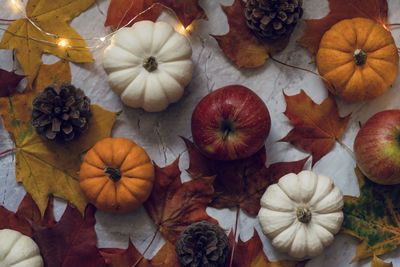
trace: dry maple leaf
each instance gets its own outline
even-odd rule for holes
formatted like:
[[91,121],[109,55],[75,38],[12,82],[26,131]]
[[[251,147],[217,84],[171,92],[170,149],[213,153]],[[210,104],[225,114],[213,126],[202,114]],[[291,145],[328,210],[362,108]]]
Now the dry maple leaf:
[[356,254],[353,261],[358,261],[376,255],[381,255],[394,250],[400,246],[400,185],[385,186],[376,184],[369,180],[363,175],[359,169],[356,169],[356,173],[360,187],[360,194],[359,198],[346,196],[345,198],[343,231],[347,234],[352,235],[363,242],[357,247]]
[[20,232],[33,238],[39,247],[42,256],[47,267],[67,267],[71,266],[80,267],[105,267],[106,265],[99,251],[96,246],[97,239],[94,227],[95,223],[94,214],[95,210],[92,206],[88,206],[85,213],[85,217],[83,217],[78,210],[69,205],[65,211],[59,222],[55,222],[53,210],[53,198],[50,198],[46,210],[46,214],[42,220],[41,213],[31,197],[26,194],[19,207],[16,213],[11,212],[0,206],[0,229],[12,229]]
[[[78,63],[89,62],[93,61],[90,51],[86,47],[86,43],[82,38],[69,24],[71,20],[90,7],[96,0],[29,0],[26,7],[26,15],[31,21],[27,19],[18,19],[9,26],[0,43],[0,49],[15,49],[17,59],[20,64],[25,75],[28,77],[29,85],[33,83],[42,62],[41,58],[43,53],[52,54],[60,58]],[[61,38],[68,40],[68,44],[76,47],[64,48],[57,45]],[[49,35],[38,30],[32,22],[45,31],[54,35]]]
[[284,175],[292,172],[297,173],[301,171],[308,158],[299,161],[291,162],[284,162],[272,164],[268,167],[265,166],[266,158],[266,152],[264,148],[250,158],[242,160],[228,162],[211,160],[202,155],[195,145],[187,139],[183,138],[186,144],[188,150],[190,162],[188,170],[189,175],[194,179],[201,179],[202,177],[215,176],[214,184],[215,192],[210,206],[220,209],[225,208],[234,208],[238,207],[242,209],[249,215],[256,216],[260,208],[260,200],[266,189],[271,184],[276,182]]
[[155,21],[166,7],[172,9],[176,14],[178,18],[186,28],[196,19],[205,18],[205,14],[203,10],[199,5],[197,0],[138,0],[134,1],[130,0],[112,0],[112,1],[109,7],[105,26],[112,26],[118,28],[125,25],[145,10],[148,10],[129,24],[131,25],[138,20],[150,20]]
[[62,61],[52,65],[44,65],[41,67],[35,89],[22,94],[17,94],[11,97],[0,99],[0,113],[2,117],[6,128],[10,133],[16,145],[15,151],[16,155],[16,178],[18,182],[22,183],[28,193],[30,193],[43,215],[47,205],[49,194],[69,200],[73,204],[83,213],[86,204],[86,200],[80,189],[78,179],[78,172],[81,161],[81,155],[93,146],[97,141],[110,136],[112,127],[116,119],[117,114],[106,110],[96,105],[91,105],[92,115],[88,131],[83,134],[79,139],[66,144],[62,144],[45,141],[36,133],[31,124],[32,101],[35,95],[42,89],[43,81],[48,81],[52,79],[51,84],[70,82],[70,71],[69,64]]
[[40,226],[36,226],[33,234],[33,238],[38,245],[47,267],[67,267],[71,266],[78,267],[105,267],[106,264],[97,247],[97,237],[94,229],[95,223],[95,216],[94,218],[95,208],[90,205],[86,208],[84,218],[78,210],[69,204],[59,222],[46,227]]
[[149,198],[143,205],[152,219],[158,227],[158,230],[166,239],[174,244],[181,233],[185,228],[193,223],[204,220],[217,224],[216,220],[208,216],[206,212],[206,207],[210,202],[214,193],[212,184],[214,178],[205,178],[182,183],[180,178],[181,172],[179,169],[179,158],[170,165],[163,168],[156,166],[154,187]]
[[388,8],[387,0],[329,0],[330,13],[325,17],[321,19],[317,19],[305,20],[306,28],[303,37],[299,40],[300,44],[307,48],[312,54],[316,54],[318,50],[321,39],[325,32],[331,28],[331,26],[344,19],[363,17],[371,19],[383,24],[387,24]]
[[11,95],[16,92],[16,89],[21,80],[25,77],[24,76],[13,73],[15,72],[10,72],[0,69],[0,97],[7,97]]
[[384,262],[384,261],[379,258],[378,258],[375,254],[371,263],[371,267],[393,267],[393,264],[391,263]]
[[293,261],[281,261],[271,262],[265,254],[263,250],[263,245],[257,231],[254,231],[254,234],[252,238],[246,242],[243,242],[239,237],[239,241],[235,245],[232,231],[229,237],[231,243],[231,247],[235,247],[232,263],[231,267],[305,267],[306,261],[299,262]]
[[20,232],[25,235],[32,236],[33,230],[30,222],[40,223],[41,219],[40,213],[32,198],[27,193],[20,204],[18,209],[15,213],[6,209],[2,206],[0,206],[0,230],[5,229],[11,229]]
[[151,260],[145,259],[142,255],[130,241],[127,249],[116,249],[110,248],[100,249],[100,252],[104,258],[109,267],[133,267],[131,266],[140,267],[179,267],[180,265],[175,250],[175,246],[169,242],[166,242],[164,245]]
[[324,156],[331,151],[335,143],[340,140],[344,133],[348,124],[350,118],[350,114],[342,119],[339,115],[338,108],[334,98],[330,95],[320,104],[316,104],[302,89],[299,94],[292,96],[285,95],[285,98],[287,105],[286,111],[284,113],[288,118],[294,127],[281,141],[290,143],[298,148],[311,153],[312,155],[312,166]]
[[232,6],[222,6],[227,16],[230,30],[226,35],[220,36],[212,36],[217,40],[219,45],[227,57],[239,67],[254,68],[264,65],[269,57],[269,54],[283,50],[287,45],[289,41],[289,37],[279,41],[270,43],[263,43],[257,39],[247,25],[244,13],[245,3],[241,0],[235,0]]

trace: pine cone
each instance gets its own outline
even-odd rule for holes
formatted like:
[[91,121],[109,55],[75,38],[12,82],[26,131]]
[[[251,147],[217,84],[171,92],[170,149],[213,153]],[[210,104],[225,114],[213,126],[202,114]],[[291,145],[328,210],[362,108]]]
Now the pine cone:
[[303,14],[302,4],[302,0],[247,0],[245,11],[245,15],[248,27],[252,30],[257,37],[266,41],[272,41],[285,38],[292,33],[297,23]]
[[76,138],[88,128],[89,119],[91,115],[90,106],[90,99],[86,97],[83,91],[69,84],[65,84],[61,86],[48,86],[44,91],[37,95],[33,101],[32,122],[33,127],[36,128],[39,135],[48,140],[55,140],[61,142],[65,142],[70,141]]
[[176,251],[180,262],[183,267],[217,267],[224,266],[229,254],[229,241],[224,231],[217,225],[212,224],[205,221],[195,223],[189,226],[180,236],[176,246]]

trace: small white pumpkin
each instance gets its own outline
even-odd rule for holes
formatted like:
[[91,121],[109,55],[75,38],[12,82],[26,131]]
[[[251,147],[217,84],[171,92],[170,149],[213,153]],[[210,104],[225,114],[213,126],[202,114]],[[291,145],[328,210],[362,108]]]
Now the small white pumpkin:
[[110,46],[105,49],[103,66],[108,74],[109,82],[114,91],[121,97],[123,103],[134,108],[142,108],[149,112],[158,112],[167,108],[169,104],[177,102],[183,95],[184,89],[192,79],[193,65],[191,58],[192,54],[192,49],[190,44],[186,37],[176,32],[170,24],[163,22],[139,21],[129,28],[124,28],[114,35]]
[[0,230],[0,267],[43,267],[43,260],[40,254],[39,248],[35,242],[31,238],[16,231],[7,229],[3,229],[5,230]]
[[340,230],[343,220],[343,195],[339,188],[335,186],[331,179],[325,176],[316,174],[310,171],[302,171],[297,175],[292,173],[282,177],[277,184],[271,185],[264,194],[261,200],[261,207],[258,216],[263,231],[269,238],[272,242],[272,245],[280,251],[288,253],[291,257],[300,258],[313,257],[322,253],[324,247],[330,245],[334,238],[334,235]]

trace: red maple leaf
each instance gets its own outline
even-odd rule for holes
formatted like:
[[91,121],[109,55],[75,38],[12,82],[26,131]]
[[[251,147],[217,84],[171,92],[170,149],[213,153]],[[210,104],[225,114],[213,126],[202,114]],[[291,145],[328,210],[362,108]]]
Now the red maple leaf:
[[[112,0],[108,10],[107,18],[104,26],[112,26],[118,28],[125,25],[140,14],[142,14],[129,24],[131,25],[138,20],[148,20],[155,21],[160,15],[163,10],[168,9],[172,9],[176,14],[178,18],[186,28],[196,19],[204,18],[205,14],[203,10],[199,5],[197,0],[120,0]],[[140,13],[144,12],[144,14]]]
[[220,47],[228,58],[239,67],[254,68],[264,65],[268,59],[270,54],[283,50],[287,45],[289,41],[289,37],[279,41],[267,43],[259,41],[247,25],[244,13],[245,5],[244,1],[240,0],[235,0],[232,6],[222,6],[227,16],[230,30],[226,35],[220,36],[212,36],[217,40]]
[[235,247],[231,266],[229,267],[251,267],[255,266],[270,267],[304,267],[308,261],[303,261],[299,262],[295,261],[283,261],[271,262],[265,254],[263,250],[263,245],[257,231],[254,231],[254,234],[252,238],[245,242],[243,242],[240,238],[236,244],[232,232],[229,236],[231,247]]
[[85,217],[82,217],[81,213],[71,205],[68,204],[67,208],[59,222],[55,222],[53,210],[53,199],[50,199],[45,215],[42,220],[40,211],[30,196],[27,194],[21,203],[16,213],[7,210],[3,207],[0,207],[0,229],[12,229],[32,237],[37,244],[41,252],[46,267],[67,267],[71,266],[78,267],[107,267],[96,245],[97,239],[94,228],[95,222],[94,213],[96,209],[92,206],[88,206],[85,213]]
[[203,179],[193,180],[188,182],[182,183],[180,178],[181,172],[179,169],[179,158],[170,165],[163,168],[156,166],[155,177],[155,183],[151,194],[149,198],[143,205],[152,219],[158,227],[158,231],[170,242],[175,243],[180,234],[188,226],[193,223],[204,220],[214,223],[218,223],[206,213],[206,206],[211,202],[214,192],[212,184],[213,182],[213,177],[206,177]]
[[276,182],[284,175],[292,172],[297,173],[301,171],[308,158],[298,161],[277,163],[273,164],[268,167],[265,166],[266,158],[266,152],[264,148],[250,158],[236,161],[218,161],[209,159],[202,155],[195,145],[187,139],[183,138],[186,144],[188,150],[190,162],[188,173],[194,179],[201,179],[203,177],[215,176],[214,186],[215,190],[211,206],[219,209],[226,208],[233,208],[238,207],[244,210],[248,214],[252,216],[256,216],[260,208],[260,199],[269,185]]
[[127,249],[123,249],[105,248],[100,250],[100,252],[104,258],[109,267],[133,267],[131,266],[140,267],[176,267],[180,266],[175,250],[175,246],[169,242],[166,242],[164,245],[151,260],[145,259],[142,255],[130,241]]
[[0,97],[7,97],[15,93],[18,85],[25,76],[18,75],[13,72],[9,72],[2,69],[0,69]]
[[305,20],[306,28],[303,36],[300,40],[300,43],[309,50],[312,54],[316,54],[318,50],[321,39],[325,32],[330,29],[333,25],[342,20],[359,17],[363,17],[371,19],[383,24],[387,24],[388,8],[387,0],[329,0],[330,13],[322,19],[317,19]]
[[350,118],[350,114],[342,119],[339,115],[338,108],[334,98],[330,94],[321,104],[317,104],[302,90],[299,94],[292,96],[285,95],[287,106],[285,113],[294,127],[281,141],[288,142],[303,150],[311,153],[313,157],[312,166],[324,156],[331,151],[335,143],[340,140],[344,133],[348,124]]

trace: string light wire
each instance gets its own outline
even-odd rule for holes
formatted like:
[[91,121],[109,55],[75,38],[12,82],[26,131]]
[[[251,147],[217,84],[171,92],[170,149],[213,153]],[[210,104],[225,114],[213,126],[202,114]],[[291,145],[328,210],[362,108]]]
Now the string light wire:
[[[4,28],[0,27],[0,30],[14,36],[14,37],[32,40],[38,42],[62,49],[86,49],[95,50],[105,45],[106,41],[112,37],[124,28],[128,26],[132,23],[138,18],[146,13],[158,5],[161,6],[173,14],[176,14],[172,9],[162,4],[158,3],[154,3],[144,10],[140,12],[134,17],[121,27],[122,21],[124,20],[132,6],[134,1],[132,1],[131,6],[125,13],[117,27],[118,29],[106,35],[101,37],[83,38],[65,38],[57,34],[51,33],[46,31],[40,27],[37,23],[27,16],[26,12],[22,9],[22,5],[20,0],[10,0],[10,4],[23,15],[23,19],[25,19],[34,27],[43,34],[50,37],[56,39],[56,42],[53,42],[32,37],[28,36],[19,35]],[[97,45],[91,46],[82,46],[70,45],[70,40],[91,41],[100,41],[101,43]],[[191,28],[190,24],[186,29],[183,25],[180,25],[182,29],[178,28],[179,31],[186,31]],[[13,22],[13,20],[0,19],[0,21]]]

